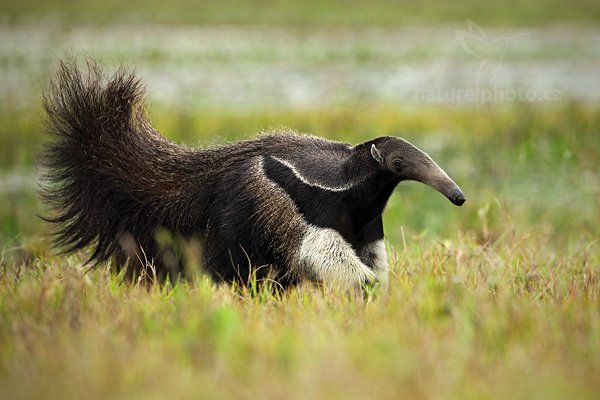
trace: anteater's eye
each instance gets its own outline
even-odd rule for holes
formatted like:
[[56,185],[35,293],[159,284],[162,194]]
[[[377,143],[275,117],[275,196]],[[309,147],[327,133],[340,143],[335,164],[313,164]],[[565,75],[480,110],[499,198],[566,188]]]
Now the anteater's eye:
[[402,167],[402,160],[400,159],[395,159],[393,162],[394,167],[396,170],[400,170]]

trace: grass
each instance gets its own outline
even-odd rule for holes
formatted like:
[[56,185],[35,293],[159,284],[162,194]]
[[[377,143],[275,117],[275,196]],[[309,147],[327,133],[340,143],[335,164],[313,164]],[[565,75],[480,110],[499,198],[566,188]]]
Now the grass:
[[[162,107],[151,109],[153,123],[174,140],[188,144],[225,141],[250,136],[258,129],[282,124],[336,139],[358,142],[380,134],[403,135],[429,151],[463,188],[469,200],[460,210],[431,190],[414,183],[401,184],[383,216],[393,265],[389,293],[370,291],[366,297],[330,292],[309,284],[281,294],[268,287],[252,287],[240,291],[225,285],[215,285],[200,275],[188,282],[150,286],[126,285],[102,268],[85,274],[84,253],[62,258],[51,253],[43,236],[48,230],[33,215],[43,210],[31,188],[2,193],[0,216],[4,252],[0,267],[0,398],[248,398],[343,398],[597,398],[600,388],[600,265],[599,232],[600,108],[573,103],[556,105],[514,105],[491,108],[426,108],[399,110],[391,106],[290,111],[220,112],[194,109],[184,112]],[[7,140],[15,131],[2,130],[6,167],[29,171],[33,150],[40,142],[38,110],[12,114],[14,126],[23,127],[16,141]]]
[[393,249],[393,270],[389,293],[364,298],[305,286],[280,295],[267,288],[237,292],[224,285],[216,286],[202,276],[189,283],[146,287],[125,285],[102,269],[84,275],[79,257],[39,259],[25,269],[3,265],[0,283],[0,395],[4,398],[166,398],[400,398],[596,398],[600,385],[599,246],[580,243],[567,253],[555,252],[543,235],[505,233],[502,239],[485,245],[467,233],[451,243],[430,245],[411,238],[402,254]]

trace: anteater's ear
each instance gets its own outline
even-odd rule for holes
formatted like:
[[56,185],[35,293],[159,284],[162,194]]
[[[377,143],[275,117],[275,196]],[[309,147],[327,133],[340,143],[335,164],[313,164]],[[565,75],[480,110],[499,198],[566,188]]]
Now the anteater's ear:
[[371,149],[371,154],[374,159],[379,163],[382,165],[384,165],[384,160],[378,149],[376,148],[375,144],[372,144]]

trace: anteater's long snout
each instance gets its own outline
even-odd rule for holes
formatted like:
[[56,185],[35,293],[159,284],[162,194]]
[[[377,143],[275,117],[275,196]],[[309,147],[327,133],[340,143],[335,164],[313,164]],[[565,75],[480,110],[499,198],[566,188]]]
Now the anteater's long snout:
[[456,183],[448,176],[446,172],[437,165],[433,160],[429,159],[419,176],[418,180],[437,190],[451,201],[454,205],[459,206],[465,203],[466,199],[462,191]]

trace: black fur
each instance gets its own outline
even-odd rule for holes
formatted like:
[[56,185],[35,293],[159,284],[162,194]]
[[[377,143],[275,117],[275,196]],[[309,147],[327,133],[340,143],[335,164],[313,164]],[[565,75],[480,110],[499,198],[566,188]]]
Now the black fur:
[[[403,179],[419,179],[396,173],[370,155],[372,143],[387,156],[407,143],[399,139],[384,137],[356,146],[285,132],[264,135],[254,139],[206,149],[189,149],[168,141],[148,123],[143,110],[143,86],[133,74],[122,70],[107,79],[94,62],[88,62],[85,75],[71,59],[59,65],[58,75],[44,101],[47,118],[47,130],[53,137],[43,152],[46,172],[42,196],[50,207],[52,216],[45,218],[57,226],[56,241],[67,253],[93,245],[92,263],[104,262],[114,256],[117,267],[128,265],[130,274],[137,274],[147,261],[154,265],[159,276],[179,276],[183,270],[182,260],[170,250],[157,245],[156,231],[165,230],[187,240],[197,240],[203,243],[203,265],[215,279],[244,280],[249,276],[251,266],[270,265],[283,281],[292,282],[300,277],[290,273],[291,254],[302,240],[302,232],[287,223],[289,218],[299,218],[291,208],[279,210],[280,193],[257,181],[257,164],[262,162],[262,175],[285,191],[305,221],[314,226],[336,229],[359,255],[365,246],[383,237],[381,213],[396,184]],[[291,163],[301,174],[323,185],[336,188],[352,182],[357,183],[346,190],[329,190],[302,182],[289,167],[281,163],[281,159]]]

